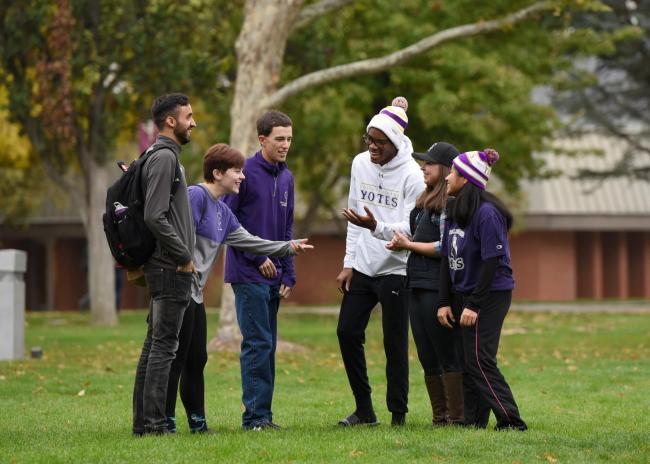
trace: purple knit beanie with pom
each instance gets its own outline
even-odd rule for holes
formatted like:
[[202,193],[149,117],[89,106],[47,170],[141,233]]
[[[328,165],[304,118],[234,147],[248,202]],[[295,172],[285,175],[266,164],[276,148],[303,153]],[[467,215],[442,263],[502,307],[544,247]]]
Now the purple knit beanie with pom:
[[483,151],[472,151],[459,154],[453,161],[453,165],[460,175],[484,191],[485,188],[491,172],[492,165],[498,161],[499,155],[497,151],[486,147]]

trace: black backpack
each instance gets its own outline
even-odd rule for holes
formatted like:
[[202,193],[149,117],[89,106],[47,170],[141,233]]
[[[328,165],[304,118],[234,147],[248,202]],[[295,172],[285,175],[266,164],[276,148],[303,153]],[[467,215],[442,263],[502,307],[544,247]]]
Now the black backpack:
[[[127,269],[135,269],[145,264],[154,252],[156,245],[156,240],[144,221],[144,194],[142,180],[142,173],[144,165],[152,154],[164,146],[152,145],[128,166],[121,161],[117,163],[124,173],[107,191],[106,202],[106,208],[103,218],[104,231],[112,254],[116,262],[121,266]],[[182,177],[178,161],[177,160],[170,196],[171,202]]]

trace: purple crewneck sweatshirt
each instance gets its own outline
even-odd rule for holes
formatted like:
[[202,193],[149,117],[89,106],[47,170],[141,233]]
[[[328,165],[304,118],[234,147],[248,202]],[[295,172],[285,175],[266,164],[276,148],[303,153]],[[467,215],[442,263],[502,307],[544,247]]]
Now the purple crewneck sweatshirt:
[[[239,194],[226,195],[223,200],[231,209],[242,226],[252,234],[268,240],[281,241],[292,240],[294,202],[294,178],[285,163],[271,164],[263,158],[260,150],[255,155],[247,159],[244,166],[245,179],[241,184]],[[278,273],[276,279],[266,279],[257,268],[268,258],[235,250],[229,247],[227,251],[224,281],[228,283],[263,283],[271,285],[283,284],[293,288],[296,281],[293,260],[293,255],[281,258],[270,257],[277,269]]]

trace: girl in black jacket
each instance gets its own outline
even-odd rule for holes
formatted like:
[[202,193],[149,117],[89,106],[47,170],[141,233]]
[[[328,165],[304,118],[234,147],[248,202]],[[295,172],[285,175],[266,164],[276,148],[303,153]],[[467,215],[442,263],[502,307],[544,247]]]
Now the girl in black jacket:
[[450,331],[442,327],[437,318],[440,265],[441,231],[444,225],[447,196],[445,178],[449,173],[454,157],[458,155],[456,148],[446,142],[437,142],[425,153],[413,153],[413,157],[421,162],[426,188],[417,201],[410,215],[410,228],[412,239],[397,231],[386,247],[391,250],[410,250],[410,254],[407,263],[407,285],[410,291],[409,313],[412,331],[420,361],[425,373],[425,381],[433,412],[433,425],[460,424],[464,419],[461,357],[462,353],[460,334],[458,330]]

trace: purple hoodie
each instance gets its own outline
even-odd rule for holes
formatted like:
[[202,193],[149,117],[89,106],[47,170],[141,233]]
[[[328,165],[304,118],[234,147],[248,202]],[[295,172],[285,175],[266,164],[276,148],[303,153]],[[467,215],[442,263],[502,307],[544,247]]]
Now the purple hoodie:
[[[292,240],[294,201],[294,178],[285,163],[272,164],[265,160],[259,150],[255,155],[247,159],[244,166],[245,179],[241,184],[239,194],[226,195],[223,201],[230,207],[242,226],[252,234],[268,240],[281,241]],[[271,285],[283,284],[293,288],[296,280],[292,255],[282,258],[270,257],[279,272],[274,280],[263,277],[258,268],[268,257],[235,250],[229,247],[227,251],[224,281],[228,283],[263,283]]]

